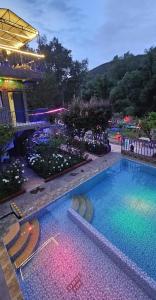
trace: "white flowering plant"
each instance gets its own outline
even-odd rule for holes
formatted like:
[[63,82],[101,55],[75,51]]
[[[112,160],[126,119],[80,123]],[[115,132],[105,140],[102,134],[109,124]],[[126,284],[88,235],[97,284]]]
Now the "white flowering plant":
[[99,155],[105,154],[111,151],[111,148],[109,144],[108,140],[104,139],[106,140],[104,142],[99,140],[93,136],[92,139],[84,138],[80,138],[76,136],[76,137],[71,140],[69,140],[69,143],[68,148],[70,145],[70,147],[72,146],[78,149],[82,152],[87,152]]
[[109,143],[105,144],[99,141],[95,140],[90,140],[92,141],[86,141],[85,144],[86,151],[87,151],[94,154],[100,155],[105,154],[111,151],[111,148],[109,144],[107,144]]
[[2,168],[2,169],[0,172],[0,199],[2,199],[20,190],[25,180],[24,175],[24,165],[19,162],[21,161],[17,160],[14,160],[16,161],[13,161],[8,165]]
[[72,154],[60,151],[52,153],[44,152],[46,153],[33,153],[29,154],[27,158],[29,166],[39,175],[44,178],[48,178],[49,176],[54,175],[61,172],[70,167],[82,161],[83,157],[80,155]]

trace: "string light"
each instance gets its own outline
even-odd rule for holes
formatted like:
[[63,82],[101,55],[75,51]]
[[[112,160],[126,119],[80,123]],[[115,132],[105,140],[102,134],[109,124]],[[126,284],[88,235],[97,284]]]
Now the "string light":
[[0,45],[0,49],[2,49],[13,52],[20,53],[25,55],[32,56],[40,58],[44,58],[46,56],[43,54],[39,54],[31,52],[29,52],[21,50],[11,47],[6,47],[5,45],[1,44]]

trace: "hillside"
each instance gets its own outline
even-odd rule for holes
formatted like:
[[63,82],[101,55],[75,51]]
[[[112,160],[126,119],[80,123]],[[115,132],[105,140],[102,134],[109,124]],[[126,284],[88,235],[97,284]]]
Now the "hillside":
[[124,66],[122,65],[125,65],[125,62],[128,62],[130,71],[138,69],[142,67],[145,61],[146,57],[146,55],[133,55],[125,54],[124,56],[120,58],[116,57],[111,61],[100,65],[96,67],[89,71],[89,75],[90,77],[94,77],[102,75],[107,75],[112,77],[112,73],[117,66],[117,62],[120,68]]

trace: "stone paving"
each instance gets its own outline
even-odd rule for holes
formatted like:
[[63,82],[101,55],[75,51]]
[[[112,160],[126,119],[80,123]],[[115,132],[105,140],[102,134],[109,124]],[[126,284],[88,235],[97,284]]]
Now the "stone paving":
[[24,183],[23,187],[26,192],[28,192],[43,184],[44,183],[44,179],[40,177],[30,168],[26,166],[25,169],[25,174],[24,174],[25,176],[28,180]]

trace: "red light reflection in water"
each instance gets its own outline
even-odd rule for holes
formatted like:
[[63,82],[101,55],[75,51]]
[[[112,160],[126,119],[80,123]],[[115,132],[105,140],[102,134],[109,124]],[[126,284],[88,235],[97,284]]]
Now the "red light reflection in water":
[[[83,270],[84,260],[84,258],[81,259],[81,255],[77,249],[73,245],[72,240],[71,240],[64,235],[61,235],[61,237],[55,239],[58,241],[58,245],[57,245],[52,242],[45,247],[40,253],[38,256],[38,264],[39,270],[41,269],[44,274],[45,280],[49,281],[50,283],[53,279],[54,280],[56,281],[58,286],[66,288],[66,287],[73,279],[78,274]],[[83,265],[82,263],[83,260]]]

